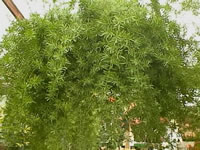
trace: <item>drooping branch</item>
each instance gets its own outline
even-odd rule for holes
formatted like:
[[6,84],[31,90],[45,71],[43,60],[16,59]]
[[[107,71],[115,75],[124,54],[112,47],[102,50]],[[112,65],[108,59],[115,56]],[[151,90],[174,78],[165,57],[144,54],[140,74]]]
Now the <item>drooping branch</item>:
[[152,6],[153,9],[158,16],[161,16],[160,9],[160,4],[158,0],[151,0]]

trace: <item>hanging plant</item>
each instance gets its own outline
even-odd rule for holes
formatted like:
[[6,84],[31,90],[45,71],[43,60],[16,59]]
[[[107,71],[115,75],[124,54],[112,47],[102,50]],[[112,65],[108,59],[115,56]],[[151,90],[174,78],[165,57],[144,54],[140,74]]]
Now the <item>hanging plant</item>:
[[[185,40],[181,33],[181,28],[173,21],[169,20],[167,14],[162,15],[148,9],[137,1],[115,0],[82,0],[79,4],[78,13],[72,13],[70,8],[55,8],[42,17],[33,14],[30,19],[13,22],[1,43],[0,49],[6,51],[4,57],[0,59],[1,85],[7,98],[3,128],[3,135],[8,146],[20,146],[34,150],[92,150],[102,146],[114,149],[122,144],[124,135],[130,121],[135,119],[132,129],[136,139],[149,142],[160,142],[161,137],[165,135],[167,123],[160,122],[160,118],[180,120],[187,114],[185,105],[187,101],[193,102],[195,93],[199,83],[198,75],[195,71],[195,65],[191,66],[187,61],[188,55],[198,51],[197,46],[193,40]],[[135,106],[129,109],[132,104]]]

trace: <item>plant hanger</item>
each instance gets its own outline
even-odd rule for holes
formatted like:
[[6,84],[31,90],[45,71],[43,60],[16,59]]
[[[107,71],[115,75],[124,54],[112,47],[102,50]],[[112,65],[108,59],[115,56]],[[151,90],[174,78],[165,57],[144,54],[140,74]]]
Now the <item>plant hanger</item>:
[[2,0],[6,6],[8,8],[15,18],[19,20],[24,19],[24,16],[23,15],[17,7],[12,0]]

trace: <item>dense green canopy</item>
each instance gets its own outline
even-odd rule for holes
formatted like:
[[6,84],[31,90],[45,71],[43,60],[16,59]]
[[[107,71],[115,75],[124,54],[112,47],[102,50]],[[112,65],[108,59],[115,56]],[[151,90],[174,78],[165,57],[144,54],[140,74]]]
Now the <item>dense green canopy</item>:
[[[3,129],[5,140],[9,146],[24,146],[32,150],[95,150],[103,144],[112,149],[120,145],[124,137],[124,133],[128,128],[128,124],[137,118],[141,123],[131,125],[135,137],[138,141],[159,142],[166,132],[166,126],[170,126],[170,121],[162,122],[160,118],[174,119],[178,122],[182,121],[187,112],[186,104],[190,102],[194,103],[199,85],[198,57],[196,57],[196,64],[191,64],[191,55],[198,53],[197,43],[191,39],[186,41],[182,30],[175,22],[168,19],[167,13],[160,13],[159,4],[154,4],[150,8],[142,5],[135,0],[82,0],[79,4],[79,9],[78,13],[72,13],[70,8],[55,8],[43,17],[34,14],[30,19],[14,22],[5,36],[0,47],[2,51],[6,51],[4,57],[0,59],[1,85],[3,90],[1,95],[6,95],[7,99]],[[128,107],[134,104],[133,108],[127,111]]]

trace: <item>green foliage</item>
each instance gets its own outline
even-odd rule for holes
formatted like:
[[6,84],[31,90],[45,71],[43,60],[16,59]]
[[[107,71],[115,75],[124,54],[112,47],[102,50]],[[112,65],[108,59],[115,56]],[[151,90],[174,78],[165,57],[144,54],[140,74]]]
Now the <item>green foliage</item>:
[[187,11],[190,10],[194,13],[192,14],[199,15],[200,2],[197,0],[186,0],[182,2],[182,9]]
[[[186,60],[190,54],[197,51],[197,45],[191,40],[185,40],[180,33],[182,29],[174,22],[169,20],[167,14],[163,15],[149,11],[145,6],[141,6],[137,1],[111,0],[81,0],[78,13],[72,14],[68,8],[62,9],[55,8],[42,18],[35,14],[30,19],[13,23],[1,44],[1,50],[7,50],[6,54],[0,61],[0,71],[3,78],[2,84],[7,100],[3,125],[3,133],[8,146],[20,146],[34,150],[95,150],[100,146],[106,145],[109,149],[114,149],[121,144],[124,133],[128,128],[128,124],[135,118],[139,118],[142,123],[132,126],[136,139],[149,142],[159,142],[161,137],[165,135],[167,123],[160,122],[160,117],[171,119],[181,120],[186,114],[185,103],[194,101],[195,90],[199,87],[198,75],[194,70],[195,66],[191,66]],[[124,113],[131,104],[135,104],[135,107]],[[110,102],[108,97],[114,97],[115,102]],[[158,11],[157,3],[153,10]]]

